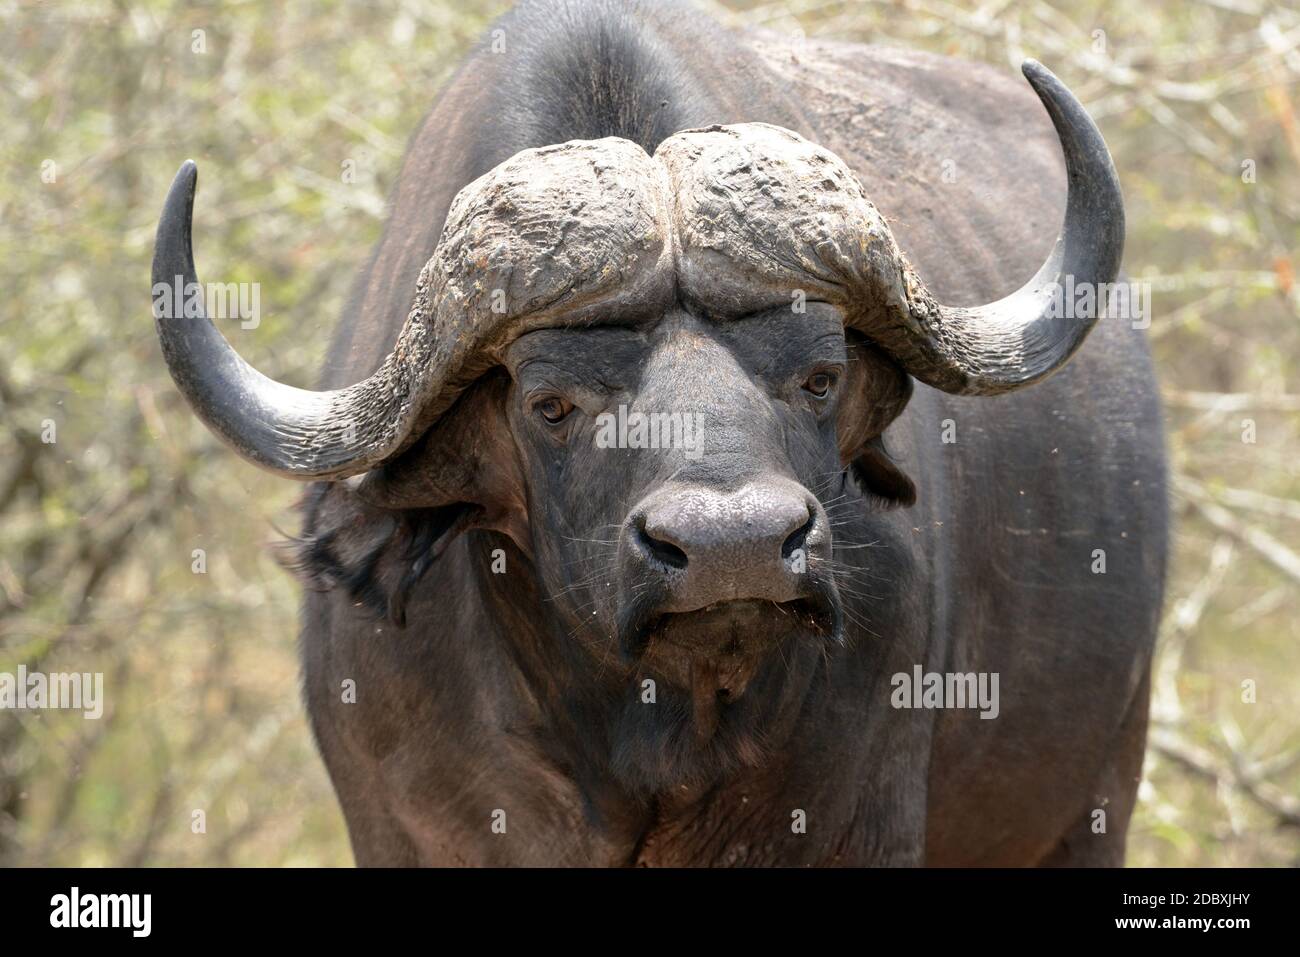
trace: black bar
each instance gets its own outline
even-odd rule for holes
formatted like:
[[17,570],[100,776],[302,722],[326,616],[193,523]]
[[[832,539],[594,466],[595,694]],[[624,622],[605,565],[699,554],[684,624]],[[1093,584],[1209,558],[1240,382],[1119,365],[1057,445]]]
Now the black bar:
[[[1075,870],[1071,871],[913,870],[579,871],[149,870],[32,869],[0,872],[0,914],[6,946],[37,938],[50,942],[76,934],[82,942],[236,944],[289,936],[298,944],[391,940],[412,934],[432,947],[451,946],[461,930],[493,943],[517,934],[526,942],[545,944],[591,934],[597,927],[670,946],[678,932],[698,941],[701,932],[729,943],[774,932],[804,934],[810,943],[834,926],[866,945],[880,932],[912,934],[918,946],[943,941],[983,943],[1020,940],[1064,943],[1097,938],[1183,941],[1194,935],[1229,946],[1259,931],[1272,936],[1296,927],[1297,872],[1293,870]],[[100,910],[100,895],[149,895],[149,936],[136,937],[131,923],[143,930],[143,909],[129,911],[116,899],[121,927],[52,927],[51,921],[69,916],[75,886],[83,916]],[[1155,922],[1147,926],[1119,925],[1133,920]],[[68,906],[56,917],[60,894]]]

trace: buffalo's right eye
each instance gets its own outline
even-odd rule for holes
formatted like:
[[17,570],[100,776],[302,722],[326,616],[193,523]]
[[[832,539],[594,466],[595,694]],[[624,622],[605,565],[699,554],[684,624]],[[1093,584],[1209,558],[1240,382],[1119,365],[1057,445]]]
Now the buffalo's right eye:
[[534,407],[546,422],[553,425],[563,420],[573,409],[573,405],[558,397],[551,397],[538,402]]
[[802,387],[816,398],[823,399],[827,397],[834,382],[833,376],[826,372],[818,372],[811,376]]

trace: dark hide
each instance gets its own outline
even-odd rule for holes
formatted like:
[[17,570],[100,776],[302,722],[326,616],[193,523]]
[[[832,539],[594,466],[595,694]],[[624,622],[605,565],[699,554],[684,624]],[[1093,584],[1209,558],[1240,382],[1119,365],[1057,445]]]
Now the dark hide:
[[[997,398],[956,398],[912,382],[857,335],[801,340],[775,320],[713,321],[700,303],[660,310],[622,328],[530,333],[402,458],[363,478],[310,489],[296,561],[308,583],[302,640],[307,705],[361,864],[738,864],[1004,865],[1121,863],[1144,748],[1149,664],[1161,602],[1166,544],[1165,476],[1158,396],[1144,341],[1125,321],[1103,320],[1070,364],[1043,383]],[[773,38],[735,38],[695,12],[671,4],[529,2],[499,23],[506,50],[476,49],[443,93],[411,145],[393,197],[393,217],[334,342],[322,385],[339,388],[372,372],[393,344],[457,190],[522,149],[579,138],[628,137],[650,152],[676,130],[756,120],[790,128],[837,153],[856,173],[932,292],[949,304],[987,303],[1021,285],[1044,258],[1061,220],[1066,187],[1052,124],[1024,82],[1006,71],[914,53],[814,41],[793,52]],[[781,607],[740,603],[730,617],[656,626],[615,601],[624,552],[609,551],[625,513],[683,470],[703,484],[771,474],[814,493],[810,522],[827,532],[820,565],[840,607],[809,594]],[[594,457],[573,439],[599,407],[618,398],[705,410],[715,424],[710,454],[699,462],[635,452]],[[1000,713],[891,707],[891,675],[924,670],[998,673]],[[842,375],[824,409],[799,391],[804,357],[824,348]],[[563,378],[578,379],[574,412],[549,432],[528,404]],[[728,665],[655,648],[730,640]],[[838,328],[834,315],[811,307],[807,328]],[[657,704],[642,703],[644,678],[656,680]],[[1105,550],[1106,573],[1094,574],[1094,550]],[[657,635],[639,658],[636,637]]]

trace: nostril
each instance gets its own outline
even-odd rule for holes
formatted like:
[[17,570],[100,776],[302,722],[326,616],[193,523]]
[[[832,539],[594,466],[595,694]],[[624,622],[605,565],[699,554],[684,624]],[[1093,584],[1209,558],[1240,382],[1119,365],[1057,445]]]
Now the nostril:
[[654,559],[663,564],[673,568],[681,569],[686,567],[688,563],[688,557],[682,549],[672,543],[656,538],[649,533],[645,527],[644,520],[640,520],[636,523],[635,527],[642,546]]
[[671,567],[680,569],[687,567],[688,561],[687,554],[675,545],[647,536],[647,543],[652,554],[661,562]]
[[809,514],[806,522],[787,537],[782,547],[782,558],[787,559],[791,558],[794,552],[805,547],[807,538],[816,523],[816,513],[809,509]]

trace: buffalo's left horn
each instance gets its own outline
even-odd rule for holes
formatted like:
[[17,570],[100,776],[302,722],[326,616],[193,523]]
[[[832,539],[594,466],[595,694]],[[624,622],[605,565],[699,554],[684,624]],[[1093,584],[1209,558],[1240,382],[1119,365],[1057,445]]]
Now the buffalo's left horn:
[[[1053,250],[1036,275],[1015,293],[989,304],[969,308],[940,305],[907,265],[903,265],[907,316],[868,331],[917,379],[950,393],[984,395],[1007,392],[1038,381],[1061,367],[1084,341],[1102,309],[1101,285],[1113,282],[1119,274],[1125,236],[1124,203],[1119,182],[1103,137],[1081,104],[1055,75],[1034,60],[1026,60],[1021,69],[1050,115],[1062,146],[1068,181],[1068,195],[1063,226]],[[1087,316],[1066,316],[1070,311],[1056,309],[1069,276],[1077,289],[1092,283],[1097,310]]]
[[184,162],[171,185],[157,232],[152,270],[155,324],[172,378],[199,418],[219,437],[243,457],[271,471],[297,479],[340,478],[363,472],[399,450],[412,428],[418,405],[407,398],[420,393],[412,371],[423,367],[418,355],[428,353],[427,335],[418,324],[408,324],[395,352],[404,352],[409,360],[399,364],[391,354],[378,371],[360,383],[337,391],[308,391],[267,378],[242,359],[206,315],[205,297],[196,277],[191,240],[192,209],[198,173],[193,161]]

